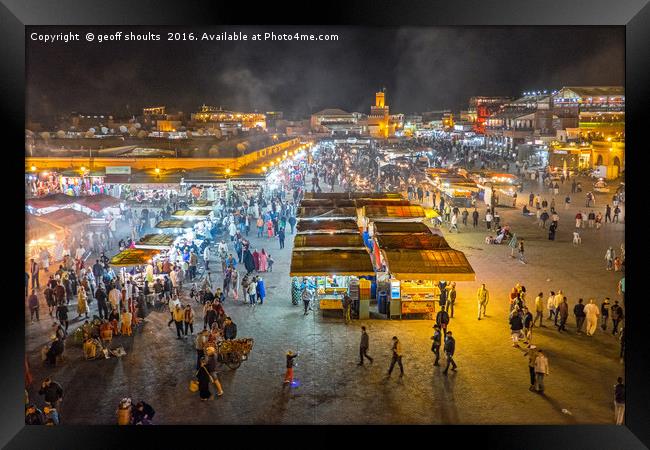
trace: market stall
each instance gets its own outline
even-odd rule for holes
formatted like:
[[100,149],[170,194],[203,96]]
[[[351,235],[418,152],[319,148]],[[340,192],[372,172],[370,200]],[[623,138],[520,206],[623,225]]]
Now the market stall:
[[332,233],[330,234],[339,233],[358,233],[359,231],[356,220],[352,219],[340,219],[322,220],[316,219],[308,220],[302,219],[298,221],[296,229],[298,233]]
[[139,240],[135,245],[136,248],[141,249],[147,249],[160,250],[169,249],[174,243],[176,236],[171,234],[148,234],[139,239]]
[[73,203],[78,206],[80,211],[90,215],[95,214],[101,214],[105,215],[110,214],[116,216],[121,214],[121,210],[120,206],[122,202],[120,199],[106,194],[97,194],[97,195],[77,197],[75,198]]
[[40,197],[31,198],[26,200],[26,208],[29,213],[38,215],[45,214],[64,208],[72,208],[72,204],[75,203],[76,198],[71,196],[59,193],[50,194]]
[[321,310],[341,310],[343,295],[347,293],[354,300],[359,300],[359,277],[364,276],[373,277],[375,273],[369,254],[366,249],[355,249],[315,248],[307,249],[302,248],[293,250],[291,263],[290,276],[300,278],[309,277],[315,287],[318,303]]
[[304,199],[333,199],[337,200],[348,199],[393,199],[402,200],[403,196],[397,192],[354,192],[332,193],[327,193],[323,192],[319,193],[309,192],[304,193]]
[[199,210],[212,211],[215,207],[216,202],[212,200],[206,200],[200,199],[195,201],[189,205],[188,206],[190,210]]
[[173,230],[181,230],[194,227],[194,222],[188,220],[174,219],[170,219],[166,220],[159,221],[154,227],[160,229]]
[[342,233],[340,234],[299,234],[295,236],[294,243],[294,250],[316,250],[328,248],[345,249],[345,250],[354,249],[366,249],[361,235],[358,233]]
[[430,228],[425,224],[421,222],[407,222],[385,221],[373,221],[369,229],[369,231],[373,236],[377,234],[434,234],[431,228]]
[[369,205],[363,207],[362,216],[371,222],[386,220],[408,222],[421,222],[426,216],[423,208],[419,205],[399,206],[385,206]]
[[182,219],[190,221],[195,220],[203,220],[210,219],[214,216],[211,210],[196,209],[198,210],[187,209],[189,210],[180,210],[174,211],[171,215],[172,218],[178,219]]
[[[498,173],[488,172],[477,176],[476,184],[478,188],[484,191],[484,199],[487,204],[495,206],[503,205],[505,204],[499,201],[502,194],[512,198],[516,192],[520,189],[521,183],[518,177],[512,174],[504,173]],[[512,206],[512,202],[510,199],[505,205],[508,206]]]
[[356,207],[355,201],[351,199],[303,199],[298,206],[303,207],[322,207],[337,208],[352,207]]
[[66,209],[61,209],[39,216],[40,219],[46,222],[59,227],[72,230],[77,229],[92,222],[92,217],[82,212],[75,210],[76,209],[64,208]]
[[350,219],[356,219],[357,215],[357,210],[353,207],[299,207],[296,216],[299,219],[341,219],[345,218]]
[[475,273],[464,254],[459,251],[448,248],[431,250],[381,250],[381,255],[390,277],[390,302],[399,302],[401,315],[414,314],[433,314],[436,303],[439,299],[441,281],[444,287],[449,281],[474,281]]
[[28,213],[25,216],[25,258],[33,258],[40,263],[40,254],[43,249],[47,249],[50,255],[54,255],[54,249],[58,242],[64,239],[63,227],[43,220],[39,217]]
[[161,250],[148,248],[127,248],[111,258],[110,263],[111,266],[120,267],[142,266],[150,263],[161,254]]

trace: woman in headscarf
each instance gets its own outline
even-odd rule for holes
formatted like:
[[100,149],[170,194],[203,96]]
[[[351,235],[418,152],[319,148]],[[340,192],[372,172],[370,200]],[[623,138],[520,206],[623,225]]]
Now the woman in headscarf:
[[257,250],[256,248],[252,254],[254,265],[255,272],[256,271],[260,271],[260,261],[259,257],[260,255]]
[[262,272],[266,272],[268,268],[268,262],[267,255],[264,249],[262,249],[260,254],[259,255],[259,271]]
[[199,368],[195,375],[197,377],[199,385],[199,394],[202,401],[206,401],[213,398],[209,387],[212,382],[212,378],[207,368],[207,360],[204,356],[201,360]]
[[244,254],[243,261],[246,268],[247,273],[252,273],[255,269],[254,257],[248,248],[244,249]]

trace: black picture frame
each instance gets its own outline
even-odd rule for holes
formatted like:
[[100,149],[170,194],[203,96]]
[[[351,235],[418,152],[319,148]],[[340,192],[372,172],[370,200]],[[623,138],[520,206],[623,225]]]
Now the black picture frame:
[[[627,203],[632,205],[626,216],[627,281],[628,291],[626,334],[626,426],[472,426],[408,427],[404,429],[361,427],[344,430],[385,443],[426,445],[446,442],[461,447],[476,440],[484,448],[539,448],[543,447],[633,449],[650,447],[650,372],[648,368],[650,357],[644,327],[648,312],[641,272],[644,267],[644,228],[648,218],[642,203],[647,189],[643,184],[643,153],[647,147],[643,131],[647,129],[650,92],[650,6],[647,0],[630,0],[615,2],[610,0],[484,1],[475,0],[398,2],[387,0],[308,2],[272,2],[261,4],[188,0],[181,2],[155,0],[101,2],[97,0],[2,0],[0,7],[0,106],[4,118],[3,161],[8,191],[4,197],[7,216],[4,228],[8,234],[19,236],[24,228],[19,219],[23,207],[21,195],[12,195],[11,186],[13,180],[21,186],[24,167],[25,68],[25,27],[31,25],[222,25],[241,24],[407,26],[475,26],[506,25],[537,26],[562,25],[623,26],[626,31],[626,129],[628,156]],[[24,310],[19,300],[22,275],[13,260],[6,259],[6,293],[3,299],[6,317],[3,329],[2,368],[3,406],[0,410],[0,444],[12,449],[39,448],[132,448],[137,437],[143,437],[149,448],[168,448],[175,439],[193,446],[198,438],[215,439],[216,427],[28,427],[24,427],[23,404]],[[317,432],[320,444],[342,445],[341,429],[331,431],[308,426],[307,433],[296,439],[293,435],[304,428],[257,427],[255,437],[275,434],[274,445],[313,445]],[[250,427],[220,427],[218,445],[252,444]],[[17,241],[17,255],[22,253],[22,244]],[[308,439],[302,444],[296,440]]]

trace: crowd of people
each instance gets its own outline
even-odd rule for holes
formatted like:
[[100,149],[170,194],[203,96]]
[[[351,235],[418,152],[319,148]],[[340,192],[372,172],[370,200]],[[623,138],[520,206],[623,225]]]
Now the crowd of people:
[[[82,237],[73,256],[65,253],[58,271],[49,275],[49,263],[43,267],[34,259],[26,276],[26,293],[32,321],[39,321],[39,294],[44,297],[54,323],[51,343],[43,356],[47,364],[54,367],[63,354],[70,323],[80,322],[85,350],[92,343],[98,348],[108,347],[114,336],[131,336],[144,317],[147,300],[152,297],[169,312],[168,327],[173,325],[177,340],[193,339],[196,358],[191,387],[204,402],[213,398],[212,385],[218,397],[224,394],[217,365],[224,360],[218,349],[222,342],[237,339],[237,326],[225,310],[238,304],[256,307],[264,305],[267,294],[264,276],[273,270],[274,260],[268,250],[272,248],[283,249],[287,235],[295,232],[297,206],[309,187],[314,192],[322,191],[321,184],[333,191],[336,185],[350,191],[366,183],[380,190],[402,189],[415,201],[429,200],[450,232],[479,226],[480,213],[475,198],[469,207],[457,207],[442,196],[421,186],[411,187],[412,175],[398,170],[382,171],[378,161],[379,151],[373,148],[351,152],[344,146],[338,146],[314,159],[282,170],[280,188],[261,187],[256,195],[231,197],[218,203],[212,228],[206,232],[207,244],[200,249],[189,246],[180,249],[174,258],[152,265],[151,274],[160,276],[154,279],[147,268],[143,286],[139,286],[130,275],[116,272],[110,265],[104,248],[89,247]],[[532,391],[544,393],[544,378],[549,372],[549,358],[533,342],[533,329],[552,319],[559,333],[567,332],[569,312],[566,295],[552,291],[546,302],[542,293],[528,306],[525,287],[518,284],[512,289],[508,320],[513,347],[525,344]],[[455,360],[456,340],[450,328],[456,301],[455,283],[442,282],[435,287],[440,308],[436,315],[431,350],[435,357],[433,366],[439,366],[442,349],[446,365],[443,374],[458,370]],[[576,321],[576,332],[594,336],[599,320],[602,332],[608,332],[610,317],[613,335],[620,338],[622,359],[624,352],[623,307],[606,297],[599,306],[594,299],[579,299],[573,310]],[[157,221],[167,218],[184,200],[171,196],[157,199],[156,210],[129,214],[124,218],[132,235],[117,242],[119,249],[132,248],[137,237],[152,230]],[[507,243],[525,265],[524,240],[516,236],[509,224],[502,224],[493,202],[482,217],[490,234],[485,242],[491,244]],[[545,229],[550,221],[549,239],[554,241],[559,219],[554,197],[549,201],[531,192],[528,203],[523,208],[524,215],[536,215],[539,227]],[[311,311],[315,295],[307,280],[294,280],[292,302],[303,301],[305,316]],[[606,214],[577,212],[576,230],[586,227],[600,229],[602,222],[614,221],[608,204]],[[386,376],[391,376],[395,366],[404,374],[402,342],[395,335],[390,341],[391,361]],[[133,424],[149,424],[153,418],[153,408],[142,400],[130,409]],[[369,355],[370,339],[367,328],[361,327],[359,365],[375,360]],[[605,256],[607,270],[624,270],[624,249],[617,256],[611,246]],[[490,295],[484,283],[477,292],[478,320],[485,319]],[[293,384],[296,351],[286,352],[284,386]],[[35,424],[49,421],[45,413],[30,402],[25,419]],[[451,147],[432,141],[443,149],[441,165],[459,154],[469,155],[468,149]],[[211,261],[219,261],[223,283],[217,287],[210,266]],[[505,161],[483,156],[477,162],[483,166],[498,167]],[[49,279],[40,293],[39,271],[45,271]],[[70,321],[68,306],[75,301],[77,317]],[[87,254],[99,254],[94,264],[86,266]],[[55,402],[46,407],[60,423]],[[90,305],[97,301],[97,315],[90,319]],[[351,322],[349,301],[344,306],[346,322]],[[251,231],[264,246],[252,244]],[[203,321],[203,327],[195,335],[194,324]],[[616,203],[613,217],[617,219],[621,209]],[[588,208],[594,208],[593,194],[587,201]],[[555,182],[547,186],[557,195]],[[311,179],[311,187],[306,183],[308,175]],[[27,280],[33,281],[30,290]]]

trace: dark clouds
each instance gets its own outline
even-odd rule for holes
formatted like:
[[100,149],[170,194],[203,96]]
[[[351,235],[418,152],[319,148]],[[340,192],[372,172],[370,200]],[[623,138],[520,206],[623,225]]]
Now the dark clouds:
[[[72,110],[127,112],[136,112],[145,105],[163,104],[189,113],[204,103],[240,110],[281,110],[290,115],[305,115],[326,107],[338,107],[352,111],[368,112],[375,91],[384,86],[388,89],[388,101],[393,110],[405,112],[446,108],[463,109],[469,97],[475,95],[516,95],[527,89],[559,88],[564,85],[589,84],[624,84],[624,29],[601,27],[561,28],[553,27],[525,28],[407,28],[398,30],[386,28],[297,28],[286,30],[267,28],[236,28],[249,34],[267,31],[295,31],[317,33],[341,33],[339,42],[166,42],[166,29],[140,28],[138,32],[155,31],[164,39],[158,42],[89,44],[85,42],[49,45],[29,42],[27,55],[28,111],[31,116],[64,114]],[[79,26],[76,32],[98,31]],[[185,29],[180,31],[195,31],[197,36],[203,29]],[[209,29],[214,33],[225,29]]]

